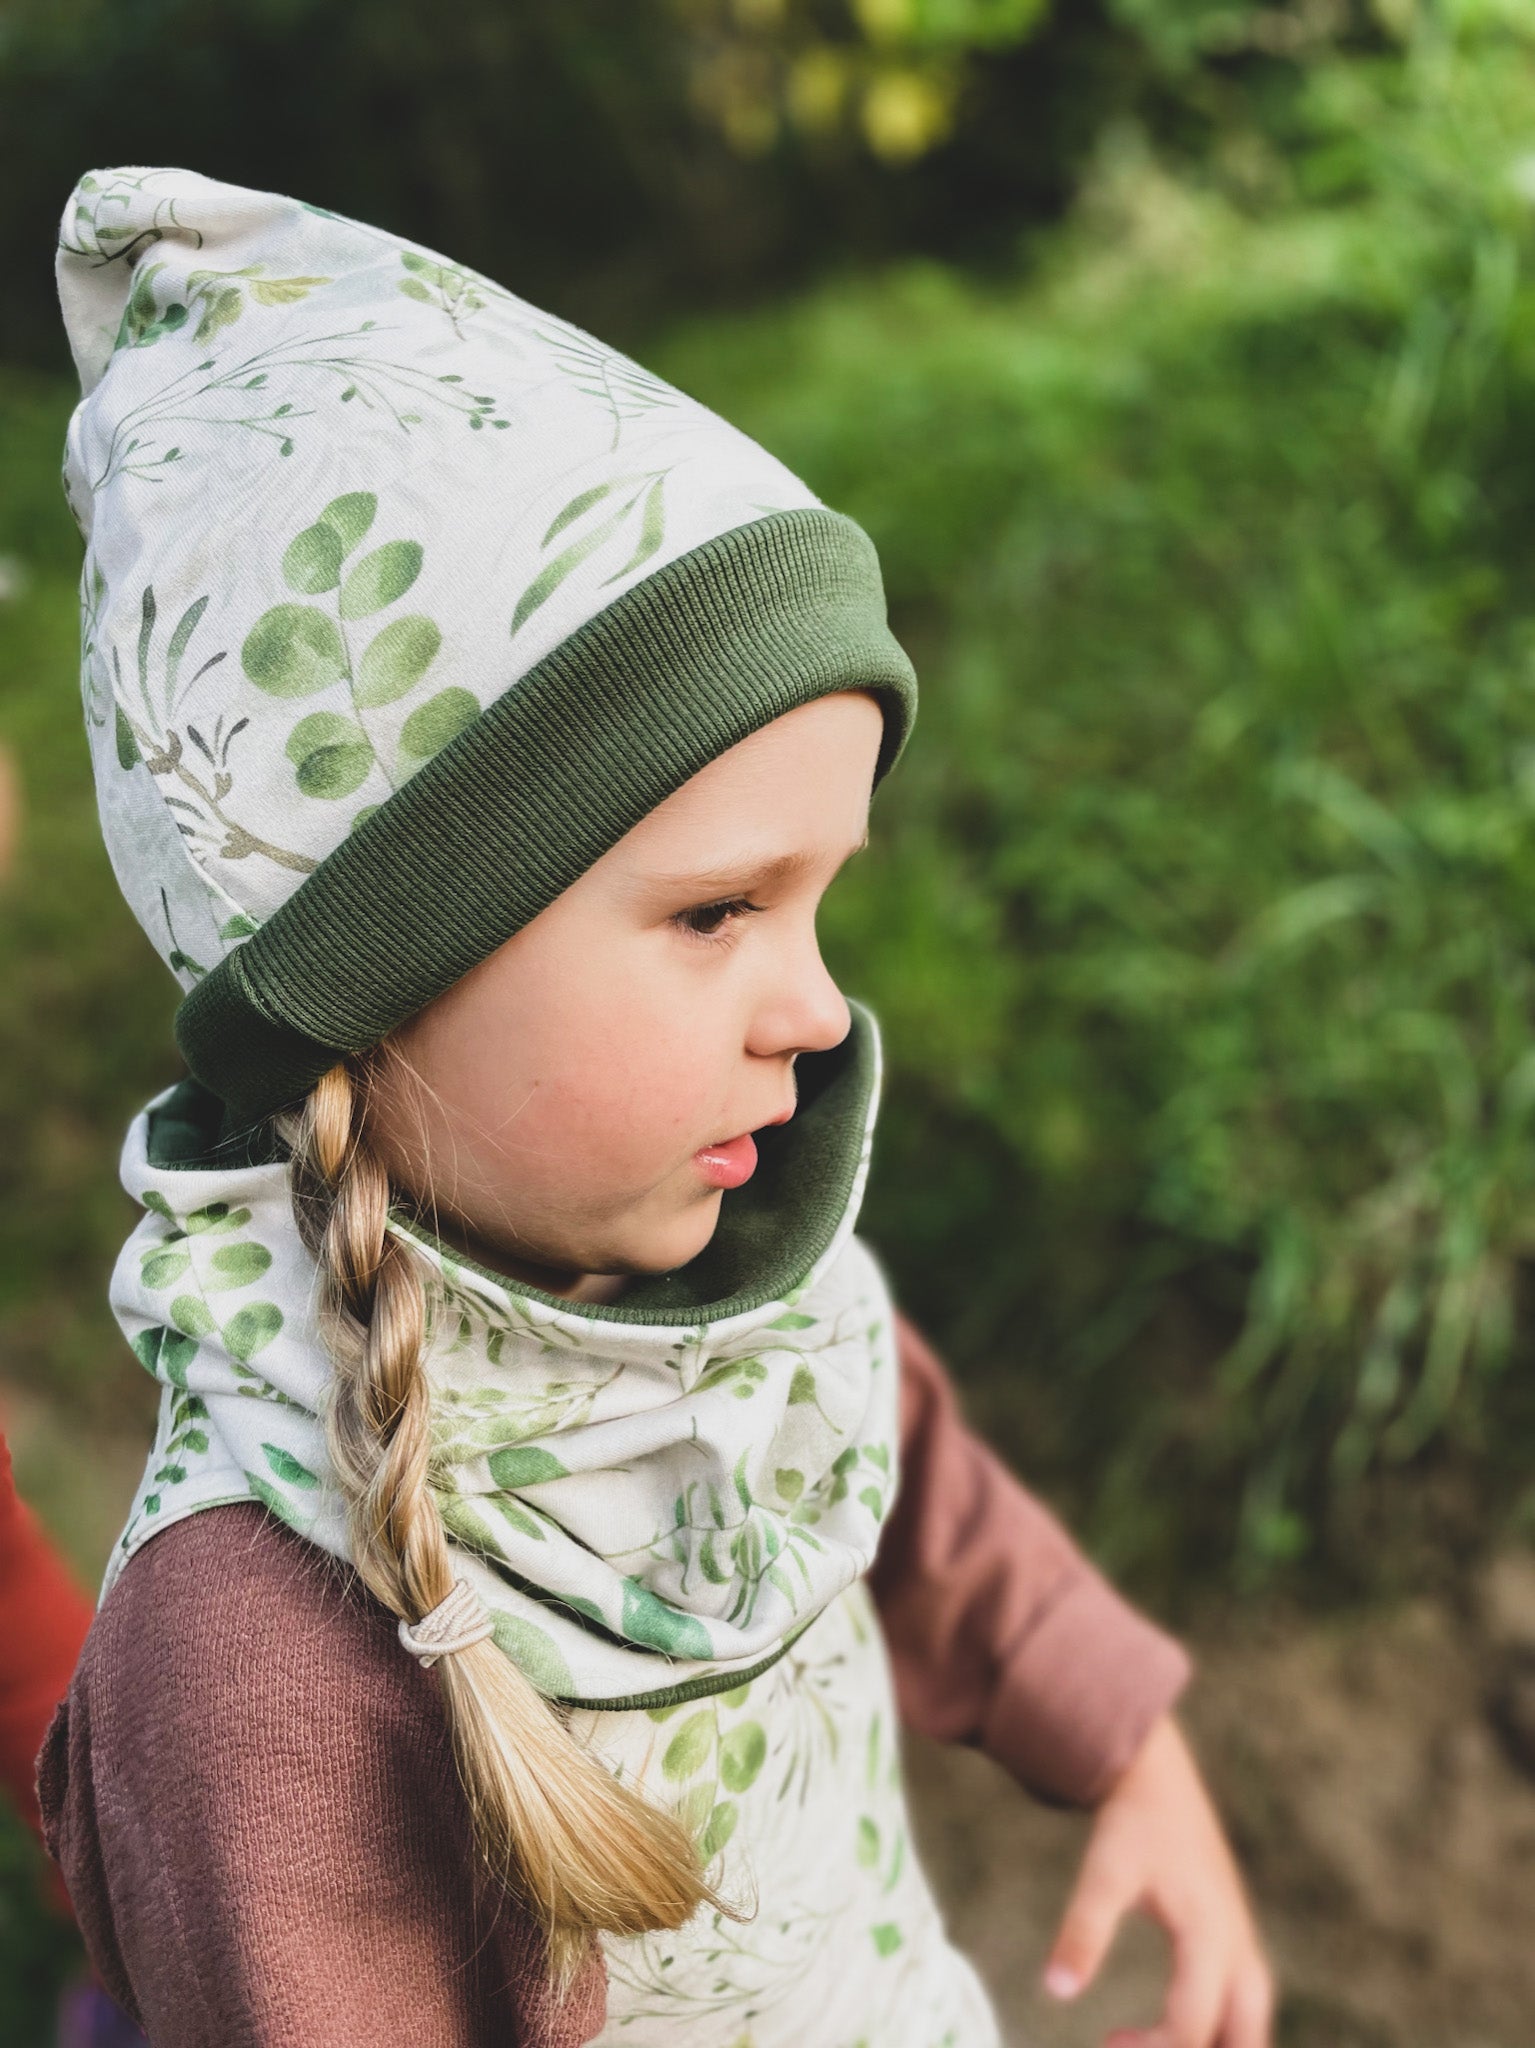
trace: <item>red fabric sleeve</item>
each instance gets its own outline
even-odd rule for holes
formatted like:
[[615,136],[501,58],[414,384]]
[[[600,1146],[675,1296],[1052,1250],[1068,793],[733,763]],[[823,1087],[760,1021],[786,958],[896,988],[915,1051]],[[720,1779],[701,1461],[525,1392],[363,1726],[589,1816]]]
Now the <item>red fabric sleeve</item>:
[[906,1724],[938,1741],[977,1744],[1041,1799],[1073,1805],[1093,1805],[1105,1795],[1186,1683],[1191,1666],[1182,1648],[1128,1605],[1087,1561],[1061,1526],[963,1422],[953,1386],[935,1353],[912,1324],[897,1317],[901,1400],[900,1485],[870,1578],[892,1659],[898,1704]]
[[91,1605],[16,1492],[8,1447],[0,1436],[0,1781],[29,1825],[40,1834],[34,1764],[52,1713],[67,1689],[91,1620]]

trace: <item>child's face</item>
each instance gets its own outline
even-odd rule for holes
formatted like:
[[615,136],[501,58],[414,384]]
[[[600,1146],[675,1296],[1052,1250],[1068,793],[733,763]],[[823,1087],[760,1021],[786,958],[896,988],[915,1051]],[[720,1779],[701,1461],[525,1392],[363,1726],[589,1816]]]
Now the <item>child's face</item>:
[[846,692],[804,705],[747,738],[676,791],[535,919],[394,1035],[404,1062],[382,1062],[369,1131],[391,1172],[474,1256],[550,1290],[594,1297],[614,1291],[590,1276],[672,1270],[694,1257],[714,1234],[723,1188],[747,1177],[753,1154],[747,1135],[792,1113],[796,1055],[835,1047],[850,1028],[847,1006],[820,959],[814,915],[829,881],[863,840],[883,721],[873,698]]

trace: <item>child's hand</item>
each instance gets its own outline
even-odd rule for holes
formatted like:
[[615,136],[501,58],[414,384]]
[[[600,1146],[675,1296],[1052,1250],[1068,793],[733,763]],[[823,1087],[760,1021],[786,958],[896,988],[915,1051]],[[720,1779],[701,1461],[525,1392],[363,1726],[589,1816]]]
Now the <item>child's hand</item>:
[[1138,1908],[1161,1923],[1173,1943],[1174,1967],[1162,2018],[1153,2028],[1115,2031],[1104,2048],[1270,2048],[1273,1986],[1237,1868],[1189,1748],[1172,1718],[1159,1721],[1098,1812],[1082,1868],[1045,1973],[1045,1988],[1060,1999],[1072,1998],[1095,1977],[1126,1911]]

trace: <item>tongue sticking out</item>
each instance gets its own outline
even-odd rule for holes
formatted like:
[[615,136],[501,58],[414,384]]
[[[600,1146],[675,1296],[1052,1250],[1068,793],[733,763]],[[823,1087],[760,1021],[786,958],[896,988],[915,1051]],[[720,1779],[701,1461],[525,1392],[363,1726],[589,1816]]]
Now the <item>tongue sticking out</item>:
[[706,1182],[721,1189],[732,1189],[743,1185],[756,1169],[757,1151],[754,1139],[750,1134],[744,1134],[721,1144],[702,1148],[694,1156],[694,1162]]

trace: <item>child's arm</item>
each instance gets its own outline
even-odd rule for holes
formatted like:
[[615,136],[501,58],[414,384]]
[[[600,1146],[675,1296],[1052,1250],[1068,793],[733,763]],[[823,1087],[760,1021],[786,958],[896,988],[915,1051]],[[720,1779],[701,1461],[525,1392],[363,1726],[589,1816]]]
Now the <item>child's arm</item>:
[[348,2048],[578,2047],[602,2027],[605,1981],[597,1958],[562,2006],[552,2002],[542,1944],[530,1917],[484,1891],[434,1679],[401,1651],[391,1618],[354,1579],[253,1504],[207,1509],[157,1535],[129,1564],[98,1615],[66,1702],[49,1733],[40,1779],[45,1826],[101,1978],[160,2048],[268,2048],[344,2041]]
[[1188,1680],[1189,1661],[1178,1645],[1134,1611],[1092,1566],[1058,1523],[965,1424],[945,1369],[915,1327],[898,1317],[901,1394],[901,1483],[870,1579],[892,1656],[898,1701],[906,1724],[938,1740],[980,1745],[1036,1795],[1057,1803],[1094,1805],[1120,1776]]
[[1267,2048],[1272,1984],[1234,1862],[1192,1756],[1169,1712],[1190,1671],[1182,1649],[1129,1607],[1088,1563],[1061,1527],[965,1425],[943,1366],[913,1326],[898,1318],[902,1400],[902,1484],[871,1576],[892,1656],[898,1700],[907,1723],[940,1740],[976,1743],[1042,1798],[1098,1808],[1089,1847],[1047,1967],[1046,1984],[1058,1997],[1074,1997],[1098,1971],[1124,1913],[1138,1909],[1159,1920],[1171,1938],[1175,1961],[1162,2021],[1155,2029],[1114,2035],[1118,2048]]

